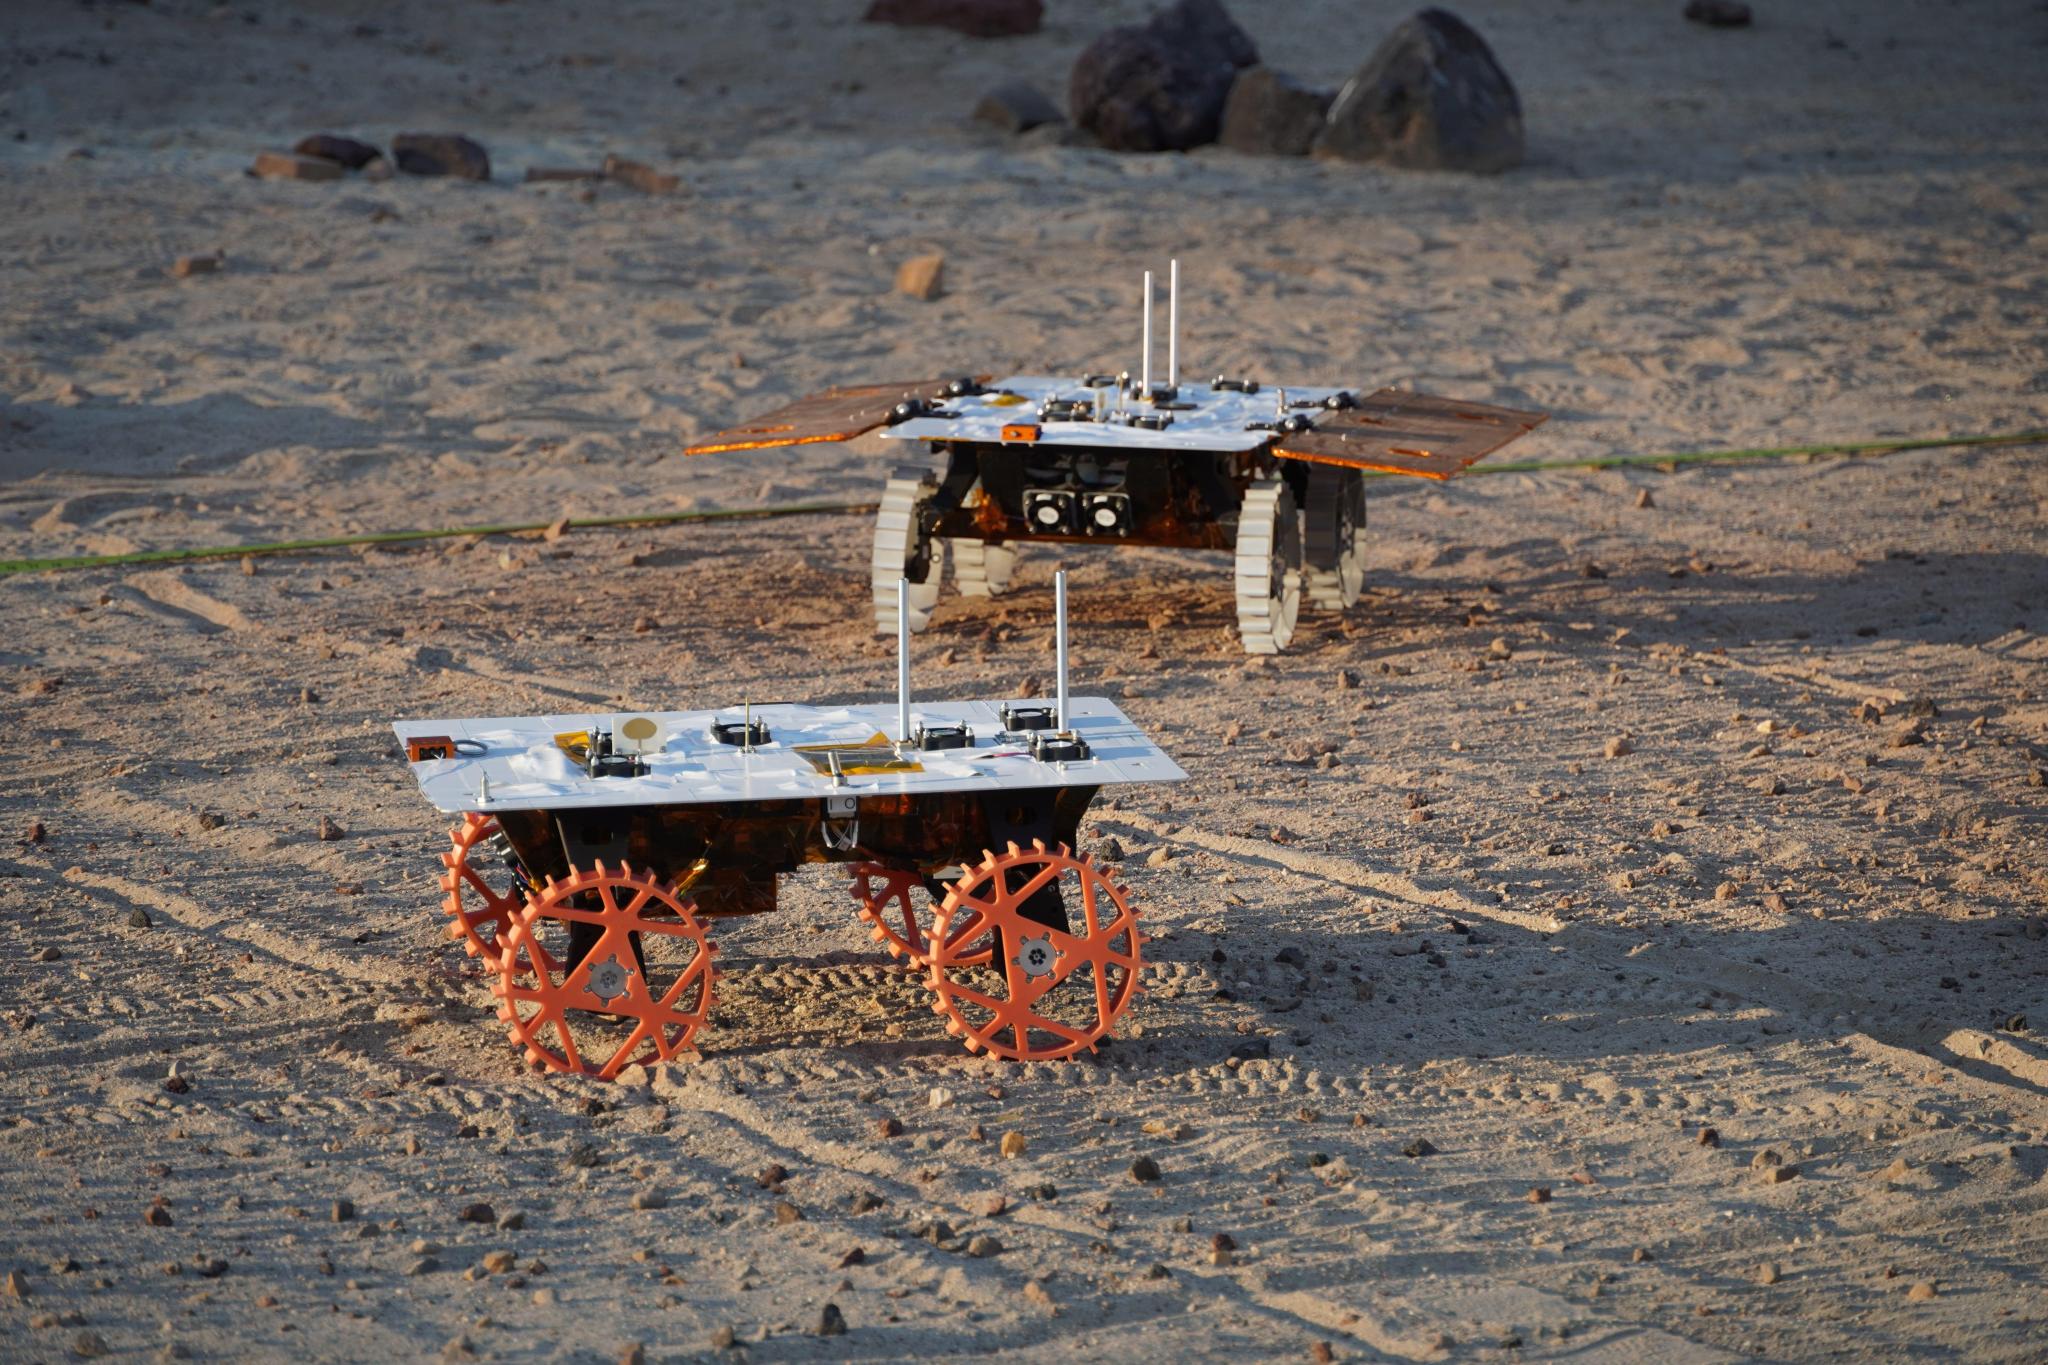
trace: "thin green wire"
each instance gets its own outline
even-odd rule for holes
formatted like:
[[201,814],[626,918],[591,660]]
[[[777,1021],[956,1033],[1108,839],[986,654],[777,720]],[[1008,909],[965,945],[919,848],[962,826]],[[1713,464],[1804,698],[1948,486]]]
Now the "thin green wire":
[[[0,561],[0,576],[104,567],[274,555],[369,545],[394,544],[453,538],[543,532],[560,523],[567,529],[639,526],[821,514],[873,512],[877,504],[867,503],[795,503],[775,506],[644,515],[574,518],[562,523],[539,522],[367,533],[355,535],[239,546],[199,547],[97,555]],[[1609,457],[1582,460],[1511,463],[1474,466],[1468,474],[1484,475],[1639,466],[1670,466],[1819,456],[1885,454],[1916,450],[2048,443],[2048,430],[2015,433]],[[1365,470],[1369,477],[1402,477],[1391,473]]]
[[238,546],[200,547],[131,552],[122,554],[0,561],[0,576],[99,567],[271,555],[369,545],[404,543],[441,539],[544,532],[561,523],[566,529],[656,525],[705,521],[770,518],[795,515],[868,512],[878,504],[870,503],[799,503],[765,507],[622,516],[574,518],[561,522],[513,523],[424,530],[408,530]]

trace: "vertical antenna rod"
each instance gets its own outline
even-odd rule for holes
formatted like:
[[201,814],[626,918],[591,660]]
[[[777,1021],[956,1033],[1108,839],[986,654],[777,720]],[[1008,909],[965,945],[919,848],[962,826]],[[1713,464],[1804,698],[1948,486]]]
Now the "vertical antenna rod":
[[1143,324],[1141,397],[1149,396],[1152,385],[1154,289],[1152,271],[1145,271],[1143,278]]
[[907,744],[910,740],[910,638],[908,596],[908,579],[899,577],[898,590],[898,636],[899,744]]
[[1179,278],[1178,259],[1170,260],[1169,277],[1169,298],[1167,382],[1168,389],[1177,389],[1178,375],[1177,343],[1178,339],[1178,286]]
[[1063,733],[1068,729],[1068,645],[1067,578],[1065,570],[1058,570],[1055,576],[1056,633],[1056,730]]

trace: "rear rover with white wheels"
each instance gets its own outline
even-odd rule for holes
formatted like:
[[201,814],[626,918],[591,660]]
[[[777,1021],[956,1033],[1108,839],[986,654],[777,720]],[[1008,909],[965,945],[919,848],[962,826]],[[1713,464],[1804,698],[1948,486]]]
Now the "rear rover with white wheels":
[[1140,369],[1077,375],[969,376],[828,390],[691,445],[686,453],[703,454],[847,439],[878,429],[884,438],[923,444],[933,464],[900,467],[884,487],[875,526],[870,593],[878,631],[895,628],[897,579],[910,581],[910,628],[924,630],[940,595],[947,556],[964,598],[994,597],[1009,587],[1022,547],[1044,542],[1205,550],[1232,556],[1236,622],[1246,651],[1269,655],[1289,647],[1302,609],[1336,615],[1357,605],[1365,582],[1366,480],[1387,475],[1446,480],[1546,420],[1542,412],[1434,397],[1388,386],[1366,394],[1343,388],[1272,385],[1251,377],[1182,378],[1178,342],[1178,263],[1170,275],[1165,363],[1154,370],[1152,276],[1145,275]]

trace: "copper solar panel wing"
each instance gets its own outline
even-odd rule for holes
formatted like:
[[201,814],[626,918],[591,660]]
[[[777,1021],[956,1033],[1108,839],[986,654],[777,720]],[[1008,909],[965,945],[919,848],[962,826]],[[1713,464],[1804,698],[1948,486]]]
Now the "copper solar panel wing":
[[1274,450],[1280,456],[1438,480],[1452,478],[1480,459],[1545,422],[1549,414],[1449,399],[1385,388],[1360,401],[1356,407],[1319,417],[1314,430],[1282,436]]
[[791,403],[744,424],[717,433],[685,448],[686,455],[695,455],[845,440],[864,434],[885,424],[894,405],[908,398],[939,400],[950,380],[930,379],[917,381],[836,387]]

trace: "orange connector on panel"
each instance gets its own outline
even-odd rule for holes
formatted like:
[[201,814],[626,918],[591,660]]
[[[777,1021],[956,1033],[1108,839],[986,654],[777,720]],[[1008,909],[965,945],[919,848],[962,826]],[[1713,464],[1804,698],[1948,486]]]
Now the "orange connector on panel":
[[445,736],[413,736],[405,740],[408,762],[415,762],[442,759],[456,758],[455,742],[450,738]]

